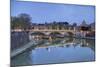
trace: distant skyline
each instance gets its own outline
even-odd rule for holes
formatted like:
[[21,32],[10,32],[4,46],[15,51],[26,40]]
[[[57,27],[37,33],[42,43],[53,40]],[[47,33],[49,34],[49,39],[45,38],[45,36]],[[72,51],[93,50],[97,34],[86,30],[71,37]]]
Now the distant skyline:
[[66,22],[72,23],[77,22],[75,23],[79,24],[84,20],[89,24],[94,22],[95,20],[95,7],[93,6],[86,6],[74,5],[70,4],[72,5],[67,4],[69,5],[65,4],[67,5],[63,4],[59,4],[47,3],[31,2],[23,2],[19,1],[11,0],[11,16],[16,16],[22,13],[24,13],[29,14],[32,18],[32,22],[35,23],[41,23],[50,22],[48,23],[55,21],[59,22],[59,21],[63,22],[68,21]]

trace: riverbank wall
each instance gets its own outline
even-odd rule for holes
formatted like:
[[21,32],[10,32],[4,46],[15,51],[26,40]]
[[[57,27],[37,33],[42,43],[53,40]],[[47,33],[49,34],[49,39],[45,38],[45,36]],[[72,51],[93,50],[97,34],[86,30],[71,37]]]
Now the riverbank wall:
[[20,48],[20,47],[25,45],[26,43],[30,42],[29,38],[29,34],[26,32],[11,32],[11,51],[15,49]]

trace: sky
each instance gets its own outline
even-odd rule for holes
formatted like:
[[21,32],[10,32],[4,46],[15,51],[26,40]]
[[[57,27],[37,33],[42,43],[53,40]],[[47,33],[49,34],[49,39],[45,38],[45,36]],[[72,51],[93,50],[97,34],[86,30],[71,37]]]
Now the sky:
[[54,21],[61,22],[59,21],[63,22],[63,21],[65,22],[66,21],[70,23],[71,24],[75,22],[78,24],[81,24],[84,19],[88,24],[95,22],[95,6],[91,6],[87,5],[89,6],[84,5],[86,6],[80,5],[64,4],[60,4],[48,3],[32,2],[27,2],[19,1],[11,0],[11,16],[18,16],[19,14],[24,13],[29,14],[32,18],[31,22],[34,23],[43,23],[47,22],[49,23]]

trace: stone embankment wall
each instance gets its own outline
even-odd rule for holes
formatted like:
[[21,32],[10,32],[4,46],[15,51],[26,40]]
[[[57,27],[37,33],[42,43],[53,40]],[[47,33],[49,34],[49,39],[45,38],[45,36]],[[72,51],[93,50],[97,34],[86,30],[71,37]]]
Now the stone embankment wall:
[[11,32],[11,50],[13,50],[21,47],[22,46],[23,46],[29,42],[30,42],[29,38],[29,34],[26,32]]

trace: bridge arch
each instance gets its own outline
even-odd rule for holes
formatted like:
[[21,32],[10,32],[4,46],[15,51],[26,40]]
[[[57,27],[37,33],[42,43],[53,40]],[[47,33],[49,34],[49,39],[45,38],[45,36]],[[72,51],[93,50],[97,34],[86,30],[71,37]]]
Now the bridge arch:
[[30,36],[31,34],[31,36],[34,35],[45,35],[45,33],[41,32],[31,32]]
[[60,32],[53,32],[49,33],[49,36],[61,36],[63,34]]
[[75,34],[72,32],[67,32],[69,36],[73,36]]

